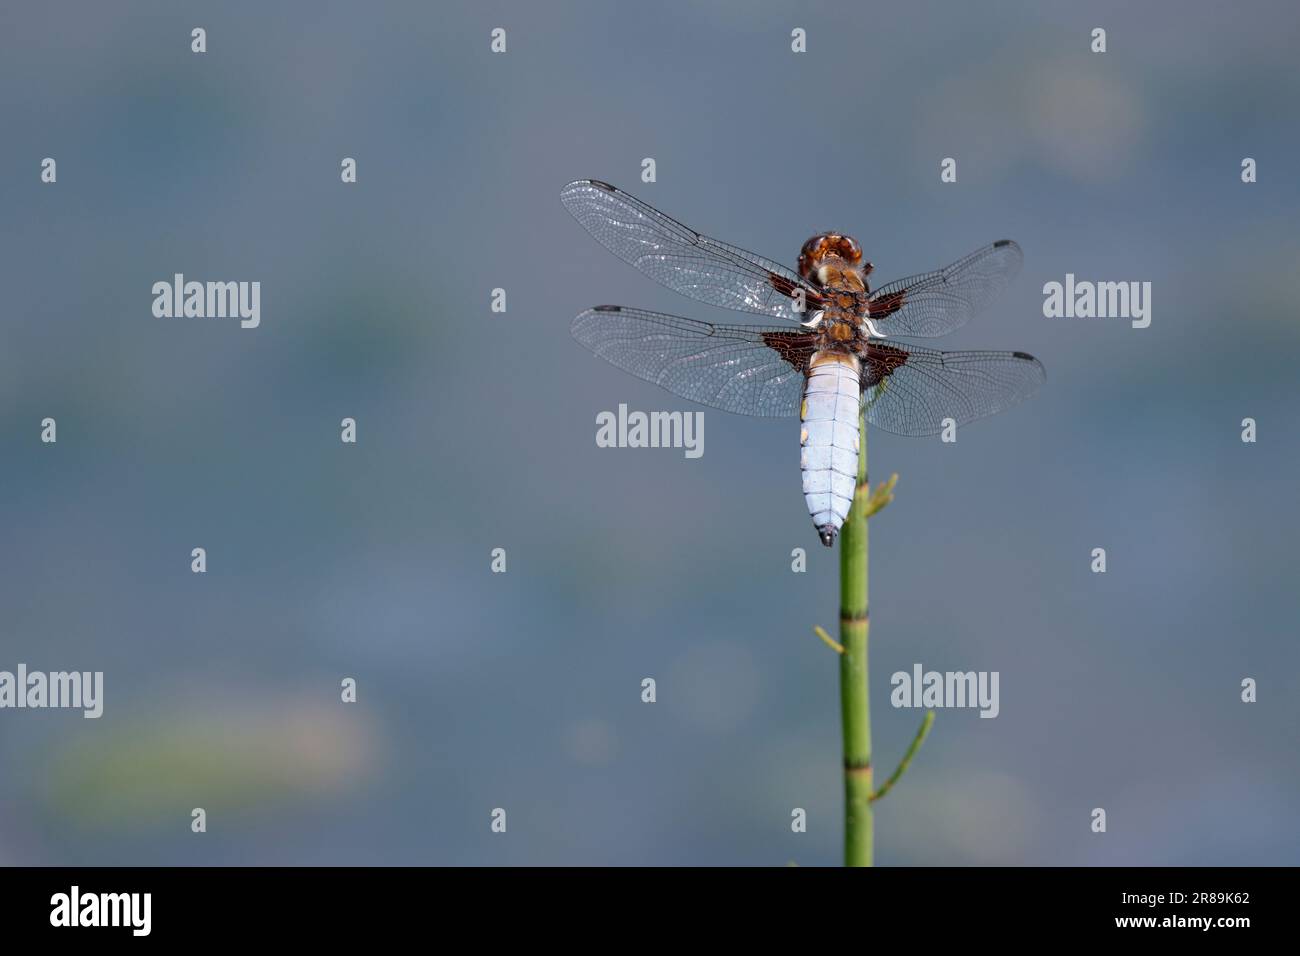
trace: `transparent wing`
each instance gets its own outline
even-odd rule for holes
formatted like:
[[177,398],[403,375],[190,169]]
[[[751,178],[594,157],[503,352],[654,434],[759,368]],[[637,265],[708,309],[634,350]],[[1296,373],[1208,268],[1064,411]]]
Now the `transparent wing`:
[[602,306],[582,312],[572,323],[572,333],[579,342],[614,365],[682,397],[731,412],[766,417],[797,416],[803,393],[806,366],[816,347],[811,333],[785,328],[772,329],[718,325],[664,314],[615,306]]
[[963,325],[1001,293],[1019,271],[1024,258],[1020,247],[1013,240],[998,240],[941,269],[901,279],[883,286],[874,292],[869,300],[868,314],[883,334],[918,337],[933,337],[943,335]]
[[609,184],[593,180],[581,180],[566,185],[561,192],[561,202],[589,233],[616,255],[655,280],[687,296],[712,305],[801,322],[806,316],[794,309],[796,290],[803,289],[806,310],[822,305],[821,293],[791,270],[755,254],[702,235]]
[[941,351],[873,341],[868,344],[862,379],[867,418],[870,424],[894,434],[917,437],[939,434],[945,417],[954,419],[959,425],[1002,411],[1032,396],[1046,379],[1043,365],[1030,354],[1016,351]]

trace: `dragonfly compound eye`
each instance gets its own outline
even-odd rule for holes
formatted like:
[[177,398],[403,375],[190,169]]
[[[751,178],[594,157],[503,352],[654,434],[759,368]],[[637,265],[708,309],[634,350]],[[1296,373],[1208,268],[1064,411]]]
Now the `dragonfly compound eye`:
[[827,236],[823,234],[811,237],[804,243],[798,258],[798,270],[801,276],[805,278],[811,277],[818,267],[822,258],[827,254]]

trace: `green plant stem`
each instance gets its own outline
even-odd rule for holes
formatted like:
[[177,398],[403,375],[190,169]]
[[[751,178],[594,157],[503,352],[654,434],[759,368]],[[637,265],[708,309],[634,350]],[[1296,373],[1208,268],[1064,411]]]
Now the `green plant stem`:
[[865,416],[860,419],[860,441],[857,483],[854,500],[840,536],[841,599],[840,614],[840,676],[845,786],[845,866],[871,866],[873,862],[872,758],[868,680],[868,521],[871,499],[867,468],[867,439]]

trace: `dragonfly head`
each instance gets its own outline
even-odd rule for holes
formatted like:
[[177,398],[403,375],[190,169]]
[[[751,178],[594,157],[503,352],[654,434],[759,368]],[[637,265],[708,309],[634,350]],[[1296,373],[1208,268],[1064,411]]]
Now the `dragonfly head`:
[[858,242],[851,237],[837,233],[824,233],[811,237],[803,246],[798,261],[798,271],[805,280],[814,277],[827,260],[837,259],[851,267],[859,265],[862,259],[862,251]]

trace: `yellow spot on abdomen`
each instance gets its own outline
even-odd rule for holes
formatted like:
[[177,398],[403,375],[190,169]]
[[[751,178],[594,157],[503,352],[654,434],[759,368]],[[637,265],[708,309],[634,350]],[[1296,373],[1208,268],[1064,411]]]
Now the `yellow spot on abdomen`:
[[831,363],[842,364],[856,371],[859,367],[859,362],[856,356],[845,352],[819,351],[814,355],[809,364],[810,370]]

